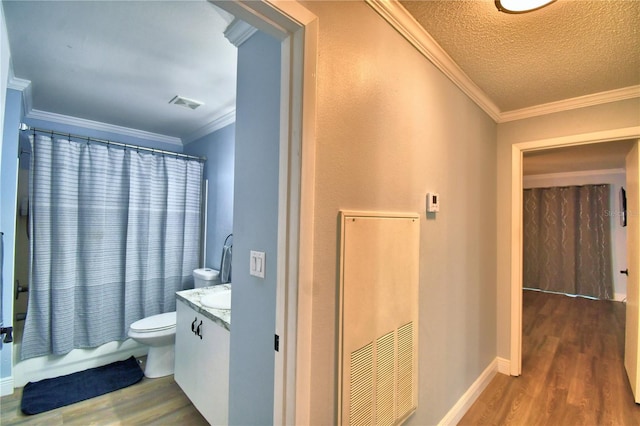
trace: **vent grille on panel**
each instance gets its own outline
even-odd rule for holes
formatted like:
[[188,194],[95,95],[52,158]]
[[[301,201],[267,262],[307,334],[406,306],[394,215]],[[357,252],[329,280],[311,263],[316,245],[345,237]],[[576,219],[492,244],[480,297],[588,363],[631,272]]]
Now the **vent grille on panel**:
[[397,381],[397,397],[398,417],[402,417],[414,408],[413,399],[413,381],[414,377],[413,370],[413,321],[398,329],[398,344],[397,367],[398,374]]
[[373,424],[373,343],[369,344],[351,354],[350,394],[349,425],[369,425]]
[[349,425],[373,425],[380,426],[396,424],[398,420],[410,413],[415,408],[413,390],[414,386],[413,321],[397,329],[382,336],[375,341],[351,353],[350,370],[349,411]]
[[393,425],[395,420],[395,406],[394,402],[395,378],[395,333],[391,332],[377,339],[376,346],[376,425],[380,426],[387,425]]

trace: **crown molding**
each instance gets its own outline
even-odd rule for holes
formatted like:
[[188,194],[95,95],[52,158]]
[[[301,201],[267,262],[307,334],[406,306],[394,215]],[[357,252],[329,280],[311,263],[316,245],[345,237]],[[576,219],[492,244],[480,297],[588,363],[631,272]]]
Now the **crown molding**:
[[22,98],[24,111],[30,111],[32,107],[32,86],[30,80],[22,79],[14,76],[12,68],[10,69],[10,73],[8,81],[7,88],[15,90],[22,92]]
[[54,113],[32,109],[32,88],[31,81],[15,77],[11,69],[7,87],[22,92],[23,105],[24,109],[24,117],[31,119],[35,119],[68,125],[80,127],[92,130],[114,133],[146,140],[182,146],[182,142],[180,138],[173,137],[120,126],[95,121]]
[[577,97],[526,108],[505,112],[501,114],[498,123],[501,123],[518,120],[549,114],[597,105],[635,98],[640,98],[640,85],[637,85],[624,88]]
[[192,133],[186,137],[182,138],[182,143],[186,145],[192,142],[231,124],[235,122],[236,116],[235,118],[236,110],[234,109],[229,112],[222,115],[211,122]]
[[31,85],[31,81],[19,78],[14,76],[12,72],[11,71],[8,81],[7,86],[8,88],[16,90],[21,91],[27,90]]
[[371,7],[395,29],[424,56],[433,64],[496,122],[500,120],[500,110],[494,103],[464,72],[435,40],[397,0],[364,0]]
[[173,137],[115,125],[75,117],[38,110],[31,110],[25,114],[25,118],[35,119],[73,126],[76,126],[96,131],[109,132],[150,141],[159,142],[182,146],[182,142],[180,138]]
[[238,47],[254,34],[257,30],[257,29],[244,21],[235,18],[224,31],[224,35],[234,46]]
[[633,86],[549,103],[510,111],[502,112],[481,88],[477,86],[433,38],[397,0],[364,0],[371,7],[424,56],[433,64],[497,123],[501,123],[518,120],[549,114],[640,97],[640,86]]

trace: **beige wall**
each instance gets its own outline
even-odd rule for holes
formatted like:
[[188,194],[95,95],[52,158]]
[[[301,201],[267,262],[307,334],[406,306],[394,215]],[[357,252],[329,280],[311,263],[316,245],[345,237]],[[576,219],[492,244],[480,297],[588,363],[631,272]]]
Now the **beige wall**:
[[[316,176],[311,401],[311,424],[334,425],[336,412],[338,248],[338,213],[340,209],[419,212],[421,216],[419,408],[408,424],[419,425],[438,423],[496,356],[496,184],[496,124],[369,7],[362,2],[309,2],[304,5],[319,18],[319,35]],[[425,196],[427,191],[438,191],[441,196],[441,210],[434,219],[426,219]]]
[[640,100],[636,99],[627,100],[521,120],[498,125],[497,190],[497,219],[498,223],[497,248],[498,309],[497,316],[498,356],[510,359],[511,308],[510,303],[511,275],[511,158],[512,144],[578,135],[609,130],[621,129],[640,125]]

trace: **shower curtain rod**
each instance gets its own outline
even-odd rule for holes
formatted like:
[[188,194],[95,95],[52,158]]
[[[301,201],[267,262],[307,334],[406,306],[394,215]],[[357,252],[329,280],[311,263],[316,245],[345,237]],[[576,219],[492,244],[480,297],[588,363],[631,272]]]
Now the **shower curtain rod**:
[[28,126],[27,124],[21,122],[19,129],[22,131],[30,131],[67,137],[70,139],[80,139],[87,140],[87,142],[93,142],[133,149],[137,151],[141,150],[164,155],[173,156],[184,158],[193,159],[200,161],[207,161],[206,157],[202,157],[179,153],[163,150],[135,145],[112,141],[104,139],[96,138],[80,135],[68,133]]

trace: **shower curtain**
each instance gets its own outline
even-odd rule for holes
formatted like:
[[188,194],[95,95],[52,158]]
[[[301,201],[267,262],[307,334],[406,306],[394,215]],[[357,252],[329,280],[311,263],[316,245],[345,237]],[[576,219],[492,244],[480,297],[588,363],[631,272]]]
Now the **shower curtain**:
[[31,138],[32,151],[30,173],[31,240],[29,303],[22,346],[21,359],[50,354],[65,354],[75,348],[96,347],[107,342],[126,339],[130,324],[143,317],[175,310],[175,291],[190,287],[192,270],[198,267],[200,236],[200,204],[203,163],[196,160],[119,148],[98,143],[55,140],[48,136],[38,135]]
[[523,193],[523,287],[562,293],[587,296],[602,299],[613,299],[612,255],[611,250],[611,217],[608,213],[610,209],[610,185],[592,185],[526,189]]

